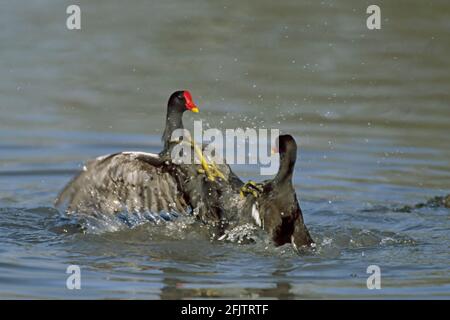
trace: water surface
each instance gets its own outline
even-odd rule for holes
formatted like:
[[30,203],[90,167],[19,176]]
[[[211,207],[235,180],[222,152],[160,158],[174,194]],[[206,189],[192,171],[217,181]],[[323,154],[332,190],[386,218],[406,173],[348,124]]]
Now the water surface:
[[[68,31],[65,27],[65,10],[71,1],[42,0],[34,1],[5,1],[0,6],[0,298],[140,298],[145,299],[209,297],[216,298],[450,298],[449,208],[430,206],[408,210],[396,209],[450,193],[450,108],[449,104],[450,72],[450,6],[447,1],[378,1],[382,11],[382,30],[370,31],[365,25],[367,1],[213,1],[79,1],[82,11],[82,31]],[[184,116],[188,128],[194,119],[204,119],[210,126],[219,128],[254,127],[278,128],[295,136],[300,147],[295,174],[295,185],[307,225],[318,245],[315,251],[298,257],[289,246],[275,248],[263,241],[246,245],[211,242],[207,234],[192,225],[192,221],[182,221],[159,228],[148,223],[114,232],[82,233],[67,229],[67,223],[53,207],[53,199],[86,160],[104,154],[125,150],[160,151],[160,136],[163,131],[166,101],[172,90],[189,88],[202,113]],[[66,290],[66,268],[73,263],[82,269],[82,290]],[[382,271],[382,290],[368,290],[366,268],[375,263]],[[238,166],[237,173],[245,179],[262,180],[255,166]]]

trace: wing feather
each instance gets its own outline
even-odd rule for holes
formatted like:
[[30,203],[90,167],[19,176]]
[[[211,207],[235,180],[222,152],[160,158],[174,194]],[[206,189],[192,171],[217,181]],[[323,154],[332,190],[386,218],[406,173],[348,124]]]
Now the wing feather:
[[156,213],[174,211],[182,213],[187,211],[188,206],[173,174],[170,170],[169,165],[156,155],[142,153],[126,152],[100,157],[87,163],[83,171],[70,182],[59,195],[55,203],[57,207],[65,207],[66,212],[80,212],[88,214],[103,213],[116,213],[126,210],[130,212],[139,212],[150,211]]

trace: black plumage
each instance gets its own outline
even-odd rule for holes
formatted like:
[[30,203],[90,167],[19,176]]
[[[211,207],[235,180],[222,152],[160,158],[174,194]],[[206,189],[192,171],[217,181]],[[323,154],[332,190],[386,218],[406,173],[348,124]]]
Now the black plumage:
[[255,224],[267,232],[276,245],[282,245],[286,243],[292,243],[297,249],[301,246],[308,246],[314,243],[304,222],[302,213],[292,181],[297,154],[297,145],[293,137],[289,135],[281,135],[278,140],[280,159],[280,166],[277,174],[274,179],[268,180],[258,184],[250,185],[258,190],[256,193],[246,193],[243,198],[240,194],[244,184],[238,182],[232,183],[222,180],[205,182],[209,193],[214,196],[205,197],[206,205],[208,209],[216,212],[216,217],[220,220],[221,232],[241,224],[248,223]]
[[83,171],[68,184],[59,195],[55,203],[57,207],[63,207],[69,213],[75,212],[87,214],[111,214],[123,211],[133,212],[138,211],[165,212],[176,211],[182,213],[190,210],[190,202],[185,201],[186,190],[180,190],[180,184],[186,183],[188,169],[184,166],[174,166],[170,158],[170,152],[176,142],[171,141],[172,132],[177,129],[183,129],[182,116],[186,110],[198,111],[188,91],[177,91],[170,96],[168,104],[165,130],[163,136],[164,147],[159,155],[140,152],[125,152],[104,156],[90,161],[84,166]]
[[[166,125],[163,136],[164,148],[158,155],[141,152],[124,152],[101,157],[88,162],[81,173],[74,178],[64,189],[57,198],[56,205],[60,207],[64,205],[67,213],[79,213],[91,215],[102,214],[116,214],[121,212],[182,213],[192,212],[203,222],[218,229],[216,234],[219,238],[225,231],[242,224],[249,223],[256,225],[268,233],[276,245],[291,243],[297,248],[304,245],[311,245],[313,241],[304,223],[302,214],[292,182],[292,178],[297,154],[297,144],[291,135],[284,135],[279,137],[280,168],[275,178],[259,184],[244,184],[227,164],[217,165],[221,176],[213,179],[200,171],[206,167],[195,164],[184,164],[171,160],[171,151],[181,140],[171,141],[173,130],[183,128],[182,116],[185,110],[198,111],[189,93],[178,91],[171,95],[168,103]],[[253,188],[253,192],[241,192]]]

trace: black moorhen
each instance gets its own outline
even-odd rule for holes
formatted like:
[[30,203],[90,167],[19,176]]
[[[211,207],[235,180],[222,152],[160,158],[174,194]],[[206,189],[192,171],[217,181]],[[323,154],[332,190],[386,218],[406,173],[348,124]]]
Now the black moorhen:
[[189,207],[184,190],[180,190],[180,180],[188,179],[186,171],[179,172],[182,167],[173,165],[170,160],[170,152],[172,144],[171,135],[174,130],[183,128],[182,115],[187,110],[194,112],[200,111],[193,102],[191,94],[187,91],[177,91],[171,95],[168,102],[166,124],[163,136],[164,147],[159,155],[141,152],[125,152],[104,156],[90,161],[84,166],[83,171],[68,184],[59,195],[55,202],[56,207],[66,206],[66,211],[88,214],[105,213],[115,213],[126,210],[130,212],[137,211],[147,211],[158,213],[162,211],[184,213]]
[[304,222],[302,212],[298,202],[292,179],[297,156],[297,145],[294,139],[291,135],[280,135],[278,142],[278,149],[280,156],[280,165],[279,170],[275,178],[264,183],[262,192],[252,206],[251,214],[256,223],[269,233],[275,244],[280,245],[287,243],[291,243],[297,249],[301,246],[308,246],[314,243]]
[[[277,174],[274,179],[265,181],[260,184],[250,183],[244,184],[236,179],[234,183],[221,180],[206,182],[207,186],[205,189],[208,195],[203,197],[208,210],[215,213],[215,219],[221,235],[225,235],[225,231],[248,222],[255,224],[267,232],[275,244],[279,246],[290,242],[297,249],[303,246],[309,246],[314,243],[304,222],[302,213],[292,181],[293,173],[297,155],[297,145],[292,135],[281,135],[278,139],[278,149],[280,156],[280,166]],[[242,196],[242,190],[249,190],[249,188],[253,189]]]

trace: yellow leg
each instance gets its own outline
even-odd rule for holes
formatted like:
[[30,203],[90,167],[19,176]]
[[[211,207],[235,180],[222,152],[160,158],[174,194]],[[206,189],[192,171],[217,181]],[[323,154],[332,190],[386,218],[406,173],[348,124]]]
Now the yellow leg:
[[210,169],[212,170],[214,175],[222,179],[225,179],[225,177],[222,172],[218,169],[214,161],[210,161],[212,162],[209,165]]
[[215,181],[215,178],[218,177],[222,179],[225,179],[225,177],[222,173],[217,167],[213,161],[209,164],[206,159],[203,155],[202,151],[197,145],[194,140],[191,140],[189,141],[194,150],[194,151],[200,160],[200,163],[202,167],[203,168],[199,170],[199,173],[205,173],[207,177],[210,181]]

